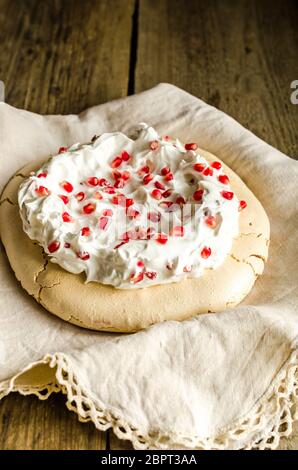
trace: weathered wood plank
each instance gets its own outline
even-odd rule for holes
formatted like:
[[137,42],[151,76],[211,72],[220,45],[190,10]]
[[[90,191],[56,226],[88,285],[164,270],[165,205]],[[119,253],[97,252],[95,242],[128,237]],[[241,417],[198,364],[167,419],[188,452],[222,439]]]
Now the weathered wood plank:
[[295,1],[243,0],[236,2],[228,0],[141,0],[139,11],[139,28],[138,49],[135,84],[137,92],[146,89],[160,82],[170,82],[188,91],[225,111],[262,138],[286,153],[298,158],[298,106],[290,103],[290,83],[298,77],[298,10]]
[[4,81],[6,86],[6,101],[10,104],[41,113],[76,113],[92,105],[127,95],[130,55],[130,46],[131,24],[134,4],[134,0],[116,0],[57,0],[49,2],[34,0],[0,0],[0,42],[1,46],[0,67],[0,79]]
[[99,450],[106,449],[106,433],[99,432],[92,423],[80,423],[76,414],[68,410],[65,405],[65,398],[62,394],[52,395],[47,401],[40,401],[36,396],[22,396],[17,393],[13,393],[1,400],[0,409],[0,449],[11,450],[29,449],[36,450],[43,450],[47,449],[52,450],[59,449],[64,450],[95,449]]

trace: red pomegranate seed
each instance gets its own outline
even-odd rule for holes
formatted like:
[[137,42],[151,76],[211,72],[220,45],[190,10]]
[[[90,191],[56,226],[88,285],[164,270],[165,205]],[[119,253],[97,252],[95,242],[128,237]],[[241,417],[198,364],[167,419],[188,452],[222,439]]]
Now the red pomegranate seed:
[[38,186],[40,187],[37,187],[35,191],[41,196],[47,196],[51,193],[50,192],[47,187],[42,186]]
[[182,196],[178,196],[176,200],[176,203],[180,205],[186,204],[185,203],[186,201],[185,200]]
[[162,182],[156,181],[154,184],[156,188],[161,190],[165,190],[165,186],[161,183]]
[[64,153],[68,151],[68,148],[66,147],[60,147],[58,151],[58,154]]
[[156,141],[151,141],[149,146],[152,151],[157,150],[159,146],[159,142],[155,140]]
[[90,228],[88,227],[83,227],[81,231],[81,235],[84,236],[90,236],[91,232]]
[[147,230],[146,234],[146,238],[149,239],[153,238],[155,235],[156,231],[153,227],[149,227]]
[[94,198],[98,200],[102,200],[103,198],[102,194],[100,192],[96,191],[93,195]]
[[43,172],[41,173],[40,173],[36,176],[39,178],[43,178],[47,177],[47,173]]
[[116,156],[112,162],[111,162],[110,166],[113,168],[118,168],[122,163],[122,158],[118,156],[117,157]]
[[138,170],[138,172],[139,174],[144,173],[146,174],[150,172],[150,170],[149,166],[145,165],[147,166],[144,166]]
[[64,222],[72,222],[73,220],[73,219],[69,213],[67,212],[63,212],[62,214],[62,218]]
[[100,217],[99,220],[99,228],[103,230],[105,230],[106,227],[109,221],[110,220],[106,217]]
[[229,182],[229,177],[226,175],[220,175],[219,174],[218,179],[222,184],[228,184]]
[[140,212],[136,210],[131,207],[128,207],[127,212],[127,216],[132,218],[136,218],[140,217]]
[[125,206],[125,199],[126,199],[124,195],[117,195],[112,197],[112,203],[116,205],[120,205]]
[[242,200],[240,201],[239,202],[239,211],[241,211],[247,207],[247,205],[246,201]]
[[48,251],[51,253],[56,252],[60,247],[60,242],[55,240],[56,241],[52,241],[48,246]]
[[124,161],[128,161],[131,157],[131,155],[126,151],[122,151],[121,155],[121,159]]
[[100,186],[110,186],[110,183],[104,178],[102,178],[98,180],[99,187]]
[[89,177],[87,180],[87,184],[91,186],[97,186],[99,183],[99,181],[97,177]]
[[229,191],[222,191],[221,193],[222,197],[228,200],[232,200],[234,196],[234,193]]
[[83,207],[83,212],[86,214],[90,214],[94,212],[96,208],[96,205],[93,203],[89,203],[84,206]]
[[209,258],[211,254],[211,248],[207,247],[204,247],[201,251],[201,257],[205,259]]
[[159,212],[148,212],[147,218],[151,221],[156,223],[160,221],[161,215]]
[[197,163],[193,165],[193,167],[195,171],[199,172],[203,172],[205,168],[205,164]]
[[210,216],[206,216],[204,220],[206,224],[212,228],[215,228],[217,224],[216,221],[216,217],[209,215]]
[[143,268],[145,265],[143,261],[139,260],[138,262],[137,260],[137,265],[139,268]]
[[169,181],[173,180],[174,176],[172,172],[170,172],[166,174],[164,178],[165,180],[169,182]]
[[149,173],[145,175],[143,179],[143,184],[146,185],[153,179],[153,174]]
[[110,194],[115,194],[115,192],[116,192],[114,188],[110,187],[105,187],[101,190],[105,193]]
[[85,197],[85,193],[84,192],[81,192],[77,193],[75,197],[76,197],[77,201],[79,202],[83,201]]
[[217,170],[220,170],[222,166],[222,164],[220,162],[216,161],[215,161],[211,163],[211,167]]
[[172,236],[179,237],[183,237],[184,235],[184,227],[182,226],[174,226],[170,232],[171,237]]
[[104,211],[103,209],[102,215],[104,216],[111,217],[113,215],[113,211],[110,209],[105,209]]
[[168,240],[168,238],[166,234],[162,233],[157,233],[155,239],[158,243],[162,244],[166,244]]
[[162,197],[166,198],[171,196],[172,192],[173,191],[169,189],[167,190],[162,193]]
[[193,199],[197,201],[200,201],[202,199],[204,192],[204,190],[202,189],[198,189],[200,190],[195,191],[193,195]]
[[116,170],[112,172],[112,175],[115,180],[119,179],[122,176],[120,171]]
[[184,266],[183,271],[184,272],[186,273],[191,272],[192,268],[191,266]]
[[146,271],[145,274],[150,280],[152,280],[156,278],[157,277],[157,273],[153,271]]
[[69,242],[65,242],[64,244],[64,248],[70,248],[71,244]]
[[66,181],[63,181],[61,184],[61,185],[66,192],[71,193],[73,190],[73,185],[70,183]]
[[168,174],[169,172],[170,174],[170,169],[169,167],[165,167],[161,169],[161,175],[164,176]]
[[163,135],[163,139],[167,141],[171,140],[170,139],[170,136],[169,135],[165,135],[164,137]]
[[67,204],[69,202],[69,198],[67,196],[63,195],[59,195],[59,198],[65,203],[63,204]]
[[157,189],[155,189],[151,192],[151,196],[155,199],[157,200],[161,199],[162,195],[161,191]]
[[138,273],[140,274],[135,275],[135,273],[132,273],[130,277],[130,282],[135,284],[142,281],[144,277],[144,273],[142,272]]
[[86,261],[90,259],[90,254],[87,252],[79,252],[78,254],[77,252],[77,257],[84,261]]
[[191,150],[195,150],[193,151],[197,150],[198,146],[196,143],[187,143],[186,145],[185,143],[185,148],[187,151]]
[[132,206],[134,203],[134,199],[130,198],[127,198],[125,202],[125,206],[128,207]]
[[117,179],[117,180],[114,185],[114,187],[118,189],[120,188],[124,188],[125,183],[123,179],[121,178]]
[[208,167],[203,171],[203,175],[207,176],[211,176],[213,175],[213,171],[212,168]]
[[121,176],[125,182],[126,181],[129,180],[131,177],[131,175],[129,171],[123,171]]

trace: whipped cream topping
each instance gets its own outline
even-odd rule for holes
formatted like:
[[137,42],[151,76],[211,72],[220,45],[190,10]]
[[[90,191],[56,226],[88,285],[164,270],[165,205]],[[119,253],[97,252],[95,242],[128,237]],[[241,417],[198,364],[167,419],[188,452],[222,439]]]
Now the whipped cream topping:
[[155,130],[145,124],[140,124],[129,137],[120,132],[106,133],[87,144],[76,144],[68,148],[63,148],[36,172],[23,182],[19,188],[18,199],[23,228],[27,235],[41,245],[52,261],[71,273],[86,272],[86,282],[95,281],[121,288],[135,288],[178,281],[203,275],[205,269],[214,269],[222,264],[231,249],[233,238],[238,234],[239,210],[245,207],[245,201],[239,201],[230,186],[228,177],[224,174],[221,163],[217,161],[209,163],[199,154],[195,143],[183,145],[179,140],[159,136]]

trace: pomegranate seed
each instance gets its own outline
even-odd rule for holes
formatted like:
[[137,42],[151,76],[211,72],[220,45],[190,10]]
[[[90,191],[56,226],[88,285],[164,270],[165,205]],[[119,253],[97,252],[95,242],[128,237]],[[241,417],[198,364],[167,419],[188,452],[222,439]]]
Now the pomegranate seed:
[[39,178],[43,178],[47,177],[47,173],[43,172],[41,173],[40,173],[36,176]]
[[126,181],[129,180],[131,177],[131,175],[129,171],[123,171],[121,176],[125,182]]
[[165,186],[161,183],[162,182],[156,181],[154,184],[156,188],[161,190],[165,190]]
[[77,201],[79,202],[83,201],[84,197],[85,199],[85,194],[84,192],[80,192],[78,193],[77,193],[75,197],[76,197]]
[[102,200],[103,198],[102,194],[100,192],[96,191],[93,195],[94,198],[98,200]]
[[167,190],[162,193],[162,197],[166,198],[170,196],[171,196],[172,192],[173,191],[169,189]]
[[100,180],[99,178],[98,185],[101,186],[110,186],[110,184],[105,178],[101,178]]
[[128,161],[131,157],[131,155],[126,151],[122,151],[121,155],[121,159],[124,161]]
[[165,167],[161,169],[161,175],[164,176],[168,174],[169,172],[170,174],[170,169],[169,167]]
[[157,273],[153,271],[149,271],[145,272],[145,275],[151,280],[155,279],[157,277]]
[[220,170],[222,166],[222,164],[220,162],[216,161],[215,161],[211,163],[211,167],[217,170]]
[[173,180],[174,176],[172,172],[170,172],[166,174],[164,178],[165,178],[165,180],[169,182],[169,181]]
[[113,168],[118,168],[122,163],[122,158],[118,156],[111,162],[110,166]]
[[124,195],[115,195],[117,196],[113,196],[112,201],[112,203],[116,205],[120,205],[125,206],[125,199],[126,199]]
[[234,193],[229,191],[222,191],[221,193],[222,197],[228,200],[232,200],[234,196]]
[[150,142],[150,145],[149,146],[152,151],[157,150],[159,146],[159,142],[155,140],[155,141]]
[[97,186],[99,182],[98,178],[96,177],[89,177],[87,180],[87,184],[91,186]]
[[115,183],[114,187],[118,189],[120,188],[124,188],[125,183],[123,179],[121,178],[119,178]]
[[198,189],[200,190],[195,191],[193,195],[193,199],[197,201],[200,201],[202,199],[204,192],[204,190],[202,189]]
[[93,203],[90,203],[86,204],[83,208],[83,212],[86,214],[90,214],[94,212],[96,208],[96,205]]
[[37,187],[35,191],[41,196],[48,196],[50,193],[48,189],[49,188],[47,188],[43,186],[38,186],[40,187]]
[[203,175],[207,176],[211,176],[213,175],[213,171],[212,168],[208,167],[203,171]]
[[217,224],[216,222],[216,218],[214,216],[208,215],[210,216],[207,216],[204,220],[206,224],[212,228],[215,228]]
[[183,271],[184,272],[186,273],[191,272],[192,268],[191,266],[184,266]]
[[56,241],[52,241],[48,246],[48,251],[51,253],[56,252],[60,247],[60,242],[55,240]]
[[166,244],[168,240],[168,238],[166,234],[162,233],[158,233],[158,235],[157,233],[155,239],[158,243],[162,244]]
[[62,218],[64,222],[72,222],[73,220],[73,219],[69,213],[67,212],[63,212],[62,214]]
[[239,202],[239,211],[241,211],[247,207],[247,205],[246,201],[242,200],[240,201]]
[[158,200],[161,199],[162,195],[161,191],[157,189],[154,189],[151,193],[151,195],[153,198]]
[[121,172],[117,170],[116,170],[112,172],[112,175],[115,180],[119,179],[120,177],[121,179]]
[[219,174],[218,179],[222,184],[228,184],[229,182],[229,177],[226,175],[220,175]]
[[118,249],[119,248],[128,242],[128,240],[124,240],[126,241],[123,241],[114,247],[114,249]]
[[164,140],[169,141],[170,140],[170,136],[169,135],[165,135],[163,138]]
[[160,221],[161,215],[159,212],[148,212],[147,218],[151,221],[156,223]]
[[182,226],[174,226],[170,232],[170,234],[171,236],[182,237],[184,236],[184,227]]
[[193,165],[193,167],[195,171],[199,172],[203,172],[203,171],[205,168],[205,164],[197,163]]
[[137,263],[137,265],[139,268],[143,268],[145,265],[143,261],[139,260]]
[[91,232],[90,228],[88,227],[83,227],[81,231],[81,235],[84,236],[90,236]]
[[115,192],[116,192],[114,188],[110,187],[106,187],[102,189],[103,192],[109,194],[115,194]]
[[144,166],[138,170],[138,173],[144,173],[146,174],[150,172],[150,170],[149,166],[145,165],[147,166]]
[[106,227],[109,221],[110,220],[106,217],[100,217],[99,222],[99,228],[103,230],[105,230]]
[[68,148],[66,147],[60,147],[58,151],[58,154],[64,153],[68,151]]
[[147,234],[146,238],[149,239],[153,238],[155,236],[156,230],[152,227],[150,227],[147,229],[146,236]]
[[73,191],[73,187],[72,184],[66,181],[65,181],[61,183],[61,185],[66,192],[71,193]]
[[127,216],[132,218],[136,218],[140,217],[140,212],[130,207],[129,207],[127,211]]
[[134,204],[134,199],[130,198],[127,198],[126,201],[125,205],[127,206],[125,207],[129,207]]
[[196,143],[187,143],[186,145],[185,143],[185,148],[187,151],[191,150],[195,150],[193,151],[197,150],[198,146]]
[[65,203],[63,204],[67,204],[69,202],[69,198],[67,196],[63,195],[59,195],[59,198]]
[[78,254],[77,252],[77,257],[84,261],[86,261],[90,259],[90,254],[86,252],[79,252]]
[[186,204],[185,203],[186,201],[185,200],[182,196],[178,196],[176,200],[176,203],[180,205]]
[[111,217],[113,215],[113,211],[110,209],[105,209],[104,211],[103,209],[102,215],[104,216]]
[[211,248],[207,247],[204,247],[201,251],[201,257],[205,259],[209,258],[211,254]]
[[64,244],[64,248],[70,248],[71,244],[69,242],[65,242]]
[[149,173],[145,175],[143,179],[143,184],[146,185],[153,179],[153,174]]
[[144,277],[144,273],[142,272],[138,273],[140,274],[135,275],[135,273],[132,273],[130,277],[130,282],[135,284],[142,281]]

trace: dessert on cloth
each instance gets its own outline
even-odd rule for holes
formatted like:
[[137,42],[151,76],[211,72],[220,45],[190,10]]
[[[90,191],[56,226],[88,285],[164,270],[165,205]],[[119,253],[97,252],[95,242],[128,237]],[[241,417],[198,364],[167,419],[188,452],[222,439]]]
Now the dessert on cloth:
[[[0,361],[0,396],[14,390],[23,393],[34,393],[43,398],[52,392],[61,390],[66,393],[68,406],[76,411],[81,419],[92,420],[98,429],[112,428],[120,438],[130,439],[136,448],[276,448],[281,435],[290,434],[297,398],[297,232],[297,163],[262,141],[225,114],[174,86],[162,84],[144,93],[92,108],[78,116],[41,116],[0,104],[0,140],[1,230]],[[98,312],[98,302],[85,295],[89,287],[102,292],[101,307],[106,316],[99,328],[122,331],[134,331],[161,320],[191,318],[182,322],[165,321],[133,334],[126,335],[82,329],[50,314],[40,304],[68,321],[90,327],[94,316],[79,318],[75,310],[83,311],[84,302]],[[138,232],[148,214],[144,212],[149,199],[154,212],[149,217],[149,238],[141,236],[136,244],[133,235],[121,234],[117,255],[110,249],[107,234],[113,227],[113,217],[120,206],[129,220],[128,234]],[[111,139],[114,143],[103,172],[109,168],[109,175],[77,172],[71,165],[72,159],[96,158],[96,152]],[[181,207],[189,199],[203,232],[196,228],[188,238],[189,219],[180,216]],[[108,297],[105,293],[138,300],[110,303],[123,322],[115,327],[115,313],[108,324],[107,308]],[[204,297],[203,281],[217,275],[223,270],[219,282],[209,283],[214,309],[199,304]],[[150,171],[139,172],[137,144],[143,148]],[[262,272],[268,249],[269,227],[266,212],[270,221],[270,254],[263,273],[249,293],[257,275]],[[166,212],[171,220],[168,232],[159,228]],[[116,270],[111,269],[110,257],[119,261]],[[13,271],[24,287],[38,302],[28,295],[16,280]],[[131,129],[141,122],[145,123],[131,136]],[[170,152],[174,166],[164,164]],[[169,269],[163,265],[167,257],[172,257]],[[151,167],[155,152],[158,159],[156,168]],[[239,242],[237,253],[233,251],[238,236]],[[226,230],[226,221],[230,221],[231,230]],[[104,177],[109,183],[99,184]]]

